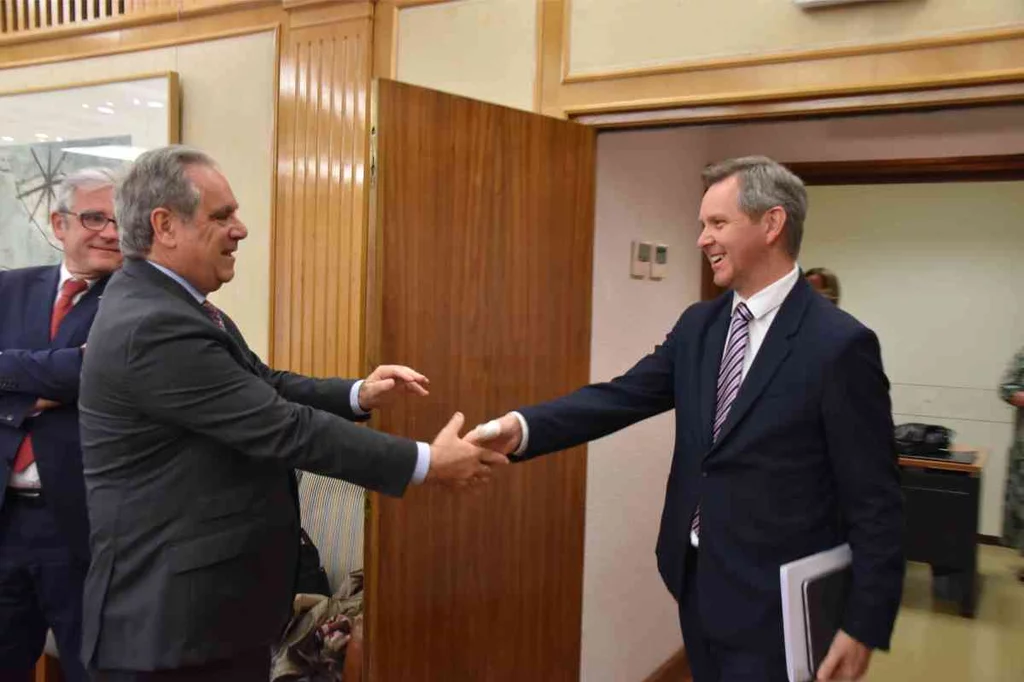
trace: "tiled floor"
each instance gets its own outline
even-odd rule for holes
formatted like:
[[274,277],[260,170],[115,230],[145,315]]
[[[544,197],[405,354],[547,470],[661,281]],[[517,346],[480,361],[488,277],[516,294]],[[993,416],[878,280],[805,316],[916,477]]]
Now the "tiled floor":
[[979,553],[981,591],[975,619],[959,617],[954,604],[932,600],[930,567],[920,564],[909,564],[902,607],[897,620],[891,654],[875,654],[869,673],[864,679],[874,682],[903,681],[918,682],[1024,682],[1024,584],[1016,579],[1016,571],[1024,565],[1024,559],[1010,549],[981,545]]

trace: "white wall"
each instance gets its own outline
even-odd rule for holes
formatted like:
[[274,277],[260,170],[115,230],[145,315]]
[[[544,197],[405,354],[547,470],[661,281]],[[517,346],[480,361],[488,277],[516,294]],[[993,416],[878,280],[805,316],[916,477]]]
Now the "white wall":
[[[603,134],[598,137],[597,192],[591,356],[591,380],[601,382],[622,373],[663,339],[685,307],[699,299],[700,258],[694,246],[698,234],[696,218],[701,192],[699,176],[691,171],[692,161],[706,157],[706,135],[700,129]],[[586,511],[581,679],[589,682],[643,680],[681,647],[676,605],[660,581],[655,562],[654,549],[673,447],[673,415],[669,412],[589,445]],[[671,268],[668,277],[660,281],[630,279],[630,242],[636,238],[668,244]]]
[[940,423],[956,430],[958,443],[988,448],[991,454],[982,481],[981,533],[1000,535],[1007,450],[1011,442],[1013,410],[999,399],[996,389],[1007,364],[1024,341],[1024,314],[1020,298],[1024,287],[1024,231],[1024,182],[817,187],[809,188],[811,210],[801,262],[806,266],[825,265],[837,273],[842,285],[842,306],[878,333],[885,367],[891,382],[895,422]]
[[274,138],[273,134],[276,60],[274,32],[266,32],[245,36],[110,56],[13,69],[0,70],[0,91],[12,91],[29,87],[60,86],[111,78],[124,78],[169,71],[178,72],[182,94],[182,142],[203,149],[217,159],[231,183],[241,207],[240,214],[249,229],[249,237],[240,244],[235,280],[210,297],[236,321],[254,351],[266,360],[269,340],[270,280],[270,239]]

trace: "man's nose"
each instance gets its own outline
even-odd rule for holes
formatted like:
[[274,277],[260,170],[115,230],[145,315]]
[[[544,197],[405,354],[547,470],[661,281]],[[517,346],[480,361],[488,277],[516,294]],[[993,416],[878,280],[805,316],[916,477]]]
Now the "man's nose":
[[710,237],[706,228],[703,228],[700,233],[697,239],[697,244],[698,248],[705,248],[713,243],[713,241]]
[[100,233],[101,238],[108,241],[117,241],[119,237],[118,230],[115,223],[111,222],[107,222]]

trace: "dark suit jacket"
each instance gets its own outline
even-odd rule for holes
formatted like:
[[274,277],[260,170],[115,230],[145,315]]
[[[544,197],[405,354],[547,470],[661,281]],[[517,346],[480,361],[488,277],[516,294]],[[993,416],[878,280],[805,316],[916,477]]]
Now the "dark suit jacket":
[[678,601],[682,593],[690,520],[699,501],[702,510],[698,579],[700,616],[709,636],[741,648],[776,652],[782,643],[779,565],[849,540],[853,550],[853,586],[842,627],[857,640],[876,648],[887,648],[901,596],[904,565],[902,496],[898,478],[888,386],[875,334],[812,290],[801,278],[780,308],[733,405],[717,443],[711,444],[717,377],[731,312],[732,293],[687,308],[663,344],[623,375],[608,383],[591,385],[555,401],[521,410],[530,428],[526,458],[589,441],[675,407],[676,421],[675,447],[657,548],[658,566],[664,582]]
[[[88,560],[88,528],[79,437],[77,404],[82,356],[81,346],[85,342],[107,279],[94,284],[64,318],[55,338],[50,341],[50,322],[60,274],[59,265],[0,271],[0,461],[0,503],[5,494],[16,452],[25,434],[31,433],[38,472],[45,492],[45,499],[70,547],[84,561]],[[31,417],[36,398],[55,400],[63,405]]]
[[234,656],[274,642],[290,616],[293,580],[297,559],[299,522],[291,492],[293,467],[339,478],[391,495],[401,495],[413,474],[417,455],[415,442],[358,427],[337,414],[353,417],[348,398],[352,381],[314,379],[269,369],[250,351],[229,319],[227,333],[216,326],[185,288],[144,261],[130,260],[111,279],[90,336],[83,368],[80,407],[92,560],[86,583],[83,622],[83,660],[97,669],[151,670],[182,667]]

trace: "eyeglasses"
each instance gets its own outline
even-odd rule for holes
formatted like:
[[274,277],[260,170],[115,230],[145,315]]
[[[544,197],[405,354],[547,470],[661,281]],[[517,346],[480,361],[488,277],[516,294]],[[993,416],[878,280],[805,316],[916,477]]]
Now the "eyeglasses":
[[106,228],[107,223],[112,223],[117,229],[117,223],[115,219],[111,218],[100,212],[92,212],[78,213],[66,211],[63,214],[77,217],[82,226],[89,230],[99,232]]

